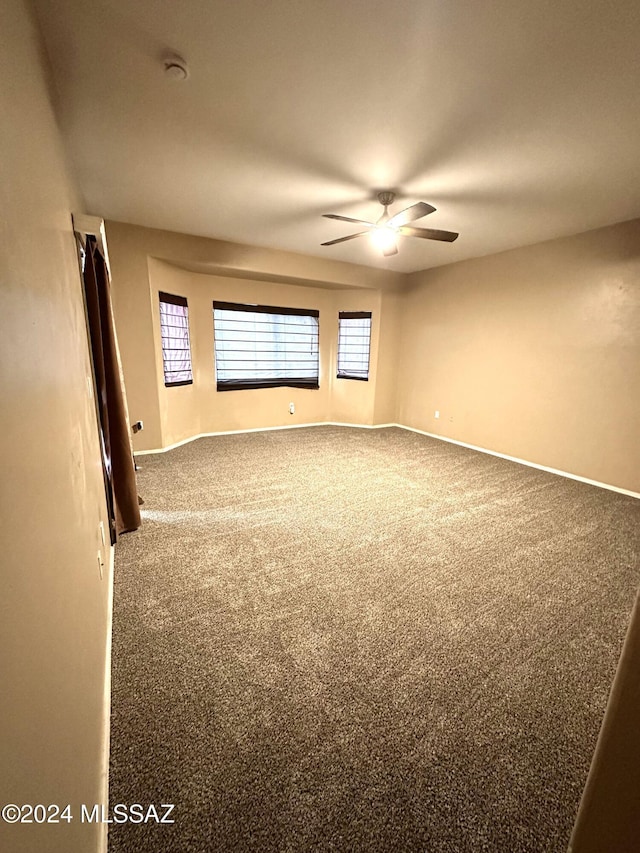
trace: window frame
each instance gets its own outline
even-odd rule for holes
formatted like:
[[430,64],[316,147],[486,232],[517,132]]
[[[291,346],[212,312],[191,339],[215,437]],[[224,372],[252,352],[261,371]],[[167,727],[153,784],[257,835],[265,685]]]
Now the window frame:
[[[319,310],[313,309],[229,302],[220,300],[213,300],[214,348],[214,367],[216,382],[216,390],[222,392],[240,390],[252,390],[265,388],[290,387],[312,390],[319,390],[320,374],[319,333]],[[312,379],[293,375],[284,377],[264,378],[259,377],[240,379],[236,381],[226,379],[220,380],[218,376],[219,365],[221,360],[217,346],[219,338],[216,332],[216,310],[223,311],[233,311],[239,314],[245,313],[262,314],[283,317],[310,317],[315,319],[314,340],[312,336],[311,346],[315,348],[315,375]],[[286,367],[286,352],[283,361]]]
[[[193,366],[191,348],[190,329],[188,307],[188,302],[187,298],[175,294],[171,294],[163,291],[158,291],[159,302],[160,324],[161,343],[163,366],[163,375],[165,387],[177,387],[191,385],[193,384]],[[163,325],[163,312],[161,307],[163,303],[170,305],[176,305],[185,308],[186,332],[187,347],[185,351],[188,353],[188,370],[191,378],[174,381],[167,380],[167,366],[168,362],[165,358],[165,340],[169,340],[163,334],[164,323]]]
[[[359,381],[369,381],[371,352],[372,315],[372,311],[340,311],[338,314],[338,343],[336,357],[336,378]],[[341,358],[341,341],[347,343],[348,335],[342,333],[343,328],[340,321],[353,319],[369,319],[367,347],[366,376],[356,375],[344,370],[341,372],[340,368]]]

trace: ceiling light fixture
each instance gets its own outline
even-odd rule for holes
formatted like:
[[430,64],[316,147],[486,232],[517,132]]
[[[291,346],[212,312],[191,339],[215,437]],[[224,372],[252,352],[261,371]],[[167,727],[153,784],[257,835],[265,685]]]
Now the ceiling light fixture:
[[383,213],[376,222],[374,227],[371,232],[371,241],[374,247],[386,255],[397,252],[396,242],[397,232],[395,228],[388,224],[390,219],[388,211],[388,206],[393,203],[395,197],[395,193],[386,191],[378,193],[378,199],[384,207]]
[[364,226],[365,230],[322,243],[321,246],[331,246],[366,235],[370,235],[372,242],[382,253],[386,257],[398,254],[397,236],[408,236],[446,242],[452,242],[457,239],[459,233],[435,229],[418,228],[408,224],[435,211],[435,207],[425,202],[418,202],[390,217],[387,208],[395,201],[395,193],[391,191],[382,191],[377,193],[378,200],[384,207],[383,213],[376,222],[358,219],[337,214],[322,214],[326,218],[337,220]]
[[396,230],[389,226],[385,225],[376,224],[375,228],[372,229],[370,235],[371,241],[375,248],[379,250],[383,253],[392,251],[396,244]]

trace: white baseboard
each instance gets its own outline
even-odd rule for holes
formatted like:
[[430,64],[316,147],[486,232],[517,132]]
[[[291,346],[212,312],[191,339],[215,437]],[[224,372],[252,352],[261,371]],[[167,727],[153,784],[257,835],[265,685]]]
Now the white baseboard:
[[393,424],[393,426],[445,442],[455,444],[476,451],[480,452],[560,476],[632,497],[640,499],[640,493],[577,475],[505,454],[422,430],[400,424]]
[[[111,689],[112,624],[113,620],[114,576],[115,547],[111,544],[109,556],[107,603],[107,634],[105,652],[105,673],[104,678],[101,763],[100,772],[102,793],[101,802],[106,810],[109,800],[109,775],[110,741]],[[108,823],[101,823],[99,829],[99,842],[98,847],[99,853],[107,853],[108,841]]]
[[348,427],[352,428],[371,429],[381,429],[386,428],[397,427],[398,425],[394,423],[374,424],[363,424],[340,422],[330,422],[326,425],[335,426]]
[[397,423],[390,423],[369,425],[329,421],[323,422],[298,424],[270,427],[202,433],[195,435],[173,444],[159,449],[135,451],[134,456],[148,455],[165,452],[200,438],[249,433],[321,426],[335,426],[366,429],[379,429],[393,427],[399,428],[500,458],[570,479],[629,496],[640,499],[640,493],[584,477],[478,446]]
[[276,431],[321,426],[333,426],[354,427],[368,429],[375,429],[387,427],[398,426],[395,424],[383,424],[379,425],[357,424],[328,421],[323,422],[316,422],[257,428],[244,429],[202,433],[191,436],[180,441],[164,447],[156,449],[134,451],[134,456],[148,455],[166,452],[193,441],[202,438],[229,435],[271,431]]

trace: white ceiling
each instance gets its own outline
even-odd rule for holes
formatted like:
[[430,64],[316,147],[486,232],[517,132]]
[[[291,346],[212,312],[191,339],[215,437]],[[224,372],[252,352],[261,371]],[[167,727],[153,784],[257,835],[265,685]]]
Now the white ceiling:
[[[112,219],[408,272],[569,234],[640,216],[640,3],[633,0],[265,0],[35,0],[54,75],[58,115],[88,212]],[[380,258],[365,237],[324,249],[320,243],[359,229],[320,217],[325,211],[372,220],[382,212],[374,191],[395,188],[399,196],[390,213],[423,199],[438,209],[416,225],[461,232],[453,245],[402,237],[398,256]],[[184,55],[192,74],[184,84],[166,79],[161,59],[167,48]]]

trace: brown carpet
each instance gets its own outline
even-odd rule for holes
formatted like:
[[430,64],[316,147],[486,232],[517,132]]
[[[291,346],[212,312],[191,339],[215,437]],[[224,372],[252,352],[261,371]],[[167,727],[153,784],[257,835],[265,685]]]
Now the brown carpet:
[[114,615],[111,803],[176,803],[174,826],[112,826],[110,853],[198,853],[206,851],[391,851],[539,853],[566,849],[640,577],[640,501],[405,431],[322,427],[201,439],[164,454],[140,458],[139,488],[145,499],[142,529],[122,538],[117,548]]

